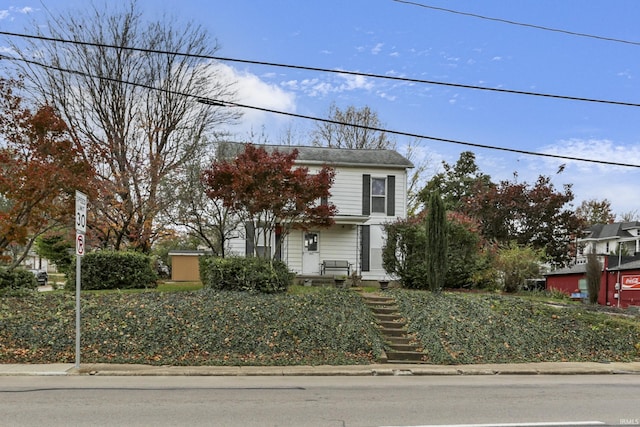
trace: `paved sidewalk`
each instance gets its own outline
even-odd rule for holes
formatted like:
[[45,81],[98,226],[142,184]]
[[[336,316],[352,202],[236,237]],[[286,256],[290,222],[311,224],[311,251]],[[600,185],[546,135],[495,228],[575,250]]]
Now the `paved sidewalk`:
[[164,366],[113,364],[81,364],[79,369],[75,369],[75,364],[0,364],[0,376],[55,376],[78,375],[127,376],[339,376],[448,375],[565,375],[630,374],[640,375],[640,362],[622,363],[617,362],[607,363],[586,362],[582,363],[562,362],[543,363],[463,365],[394,364],[351,365],[345,366],[270,366],[266,367],[250,366],[214,366]]

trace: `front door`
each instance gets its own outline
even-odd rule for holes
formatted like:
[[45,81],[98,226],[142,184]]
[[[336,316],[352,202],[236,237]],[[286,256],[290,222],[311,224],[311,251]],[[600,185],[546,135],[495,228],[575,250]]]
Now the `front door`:
[[320,269],[319,232],[313,231],[303,232],[303,244],[302,271],[304,275],[320,275]]

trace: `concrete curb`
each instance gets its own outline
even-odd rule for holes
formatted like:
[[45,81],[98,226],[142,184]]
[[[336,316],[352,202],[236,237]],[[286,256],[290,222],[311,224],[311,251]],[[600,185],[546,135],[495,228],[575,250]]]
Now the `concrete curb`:
[[0,376],[71,376],[86,375],[109,376],[430,376],[453,375],[588,375],[631,374],[640,375],[640,362],[621,363],[617,362],[607,363],[586,362],[582,363],[562,362],[543,363],[462,365],[393,364],[353,365],[335,366],[331,365],[315,366],[164,366],[117,364],[81,364],[78,370],[74,364],[14,364],[0,365]]

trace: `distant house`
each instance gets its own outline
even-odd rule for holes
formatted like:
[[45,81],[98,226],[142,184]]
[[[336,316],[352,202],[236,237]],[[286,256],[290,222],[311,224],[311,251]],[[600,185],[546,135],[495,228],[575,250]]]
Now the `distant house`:
[[552,271],[546,275],[546,289],[557,289],[569,294],[583,296],[586,291],[586,255],[595,252],[602,267],[600,286],[600,292],[598,298],[598,304],[621,306],[640,305],[640,221],[606,224],[597,224],[586,230],[585,236],[577,241],[579,250],[574,264],[569,267]]
[[579,250],[577,262],[584,262],[587,254],[593,251],[597,254],[604,255],[617,254],[621,252],[622,255],[631,255],[640,254],[640,221],[634,221],[632,222],[623,222],[607,224],[595,224],[587,229],[584,237],[578,239],[578,246]]
[[[268,151],[290,152],[294,149],[298,150],[296,167],[307,167],[312,172],[327,164],[336,171],[330,202],[337,206],[338,213],[335,217],[335,224],[329,228],[316,228],[308,230],[292,230],[278,246],[271,241],[271,247],[280,247],[280,252],[275,256],[286,262],[290,269],[301,276],[344,275],[355,273],[365,280],[381,280],[387,276],[382,264],[382,250],[385,239],[383,224],[407,217],[407,183],[408,169],[413,167],[412,163],[394,150],[376,150],[344,149],[304,146],[261,145]],[[251,235],[257,231],[242,228],[229,243],[230,253],[243,256],[253,252]],[[243,148],[244,144],[231,144],[238,154]]]

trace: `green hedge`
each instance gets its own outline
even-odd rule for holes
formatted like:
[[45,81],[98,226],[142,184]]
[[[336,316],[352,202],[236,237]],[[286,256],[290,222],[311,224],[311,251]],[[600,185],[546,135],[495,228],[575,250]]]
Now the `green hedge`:
[[200,275],[203,287],[216,290],[237,291],[269,293],[284,293],[292,283],[295,276],[282,261],[253,257],[246,258],[238,257],[220,258],[212,256],[201,256],[199,259]]
[[[157,275],[153,268],[151,256],[135,252],[101,251],[86,254],[81,261],[81,289],[86,290],[130,289],[153,288],[157,287]],[[75,289],[75,268],[72,268],[68,277],[66,289]]]
[[0,296],[6,295],[10,295],[14,296],[29,293],[37,289],[38,285],[35,275],[29,271],[22,269],[17,269],[9,270],[4,268],[0,268]]

